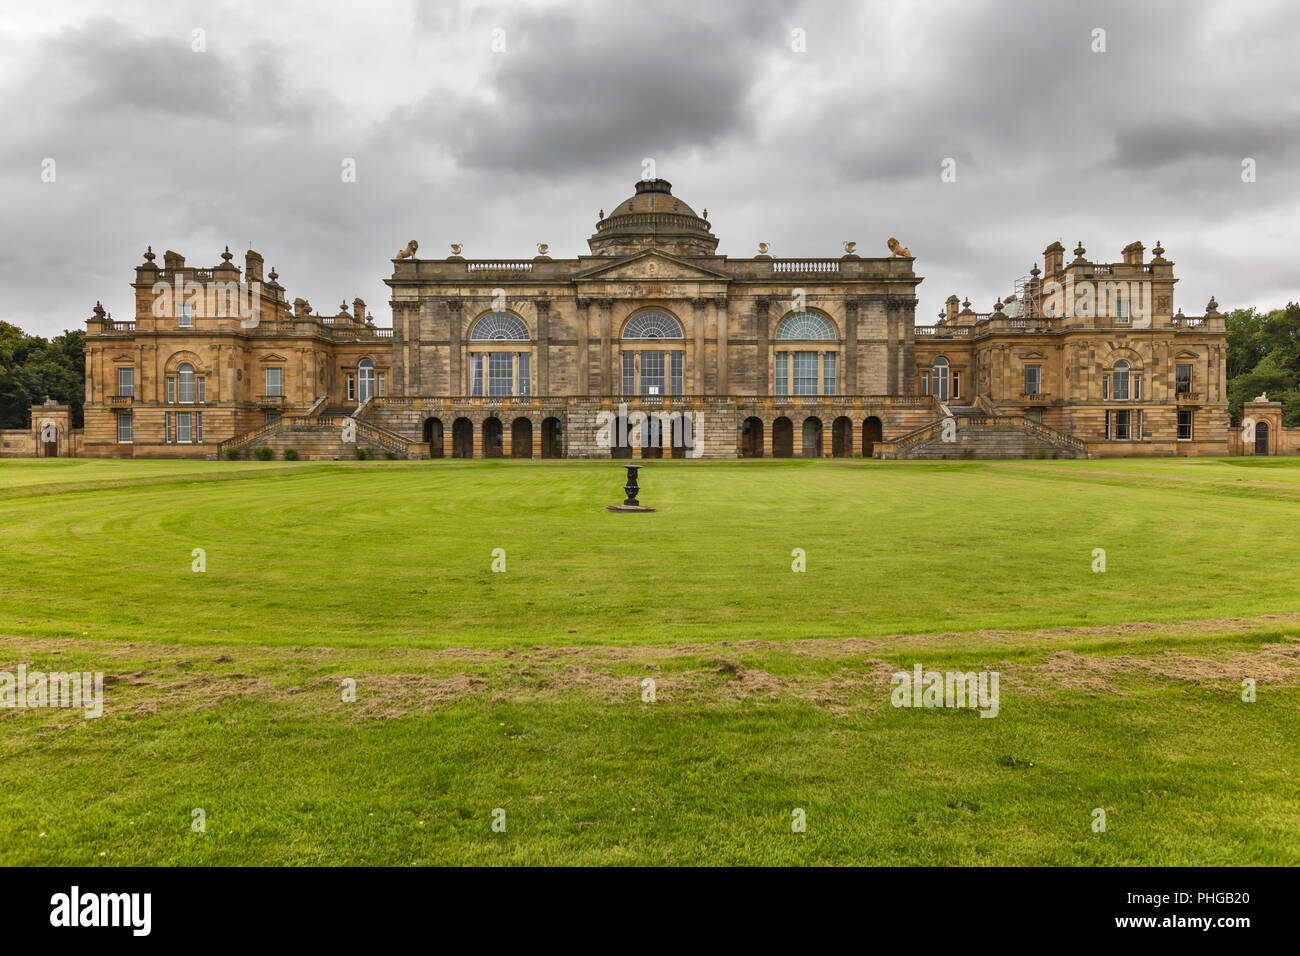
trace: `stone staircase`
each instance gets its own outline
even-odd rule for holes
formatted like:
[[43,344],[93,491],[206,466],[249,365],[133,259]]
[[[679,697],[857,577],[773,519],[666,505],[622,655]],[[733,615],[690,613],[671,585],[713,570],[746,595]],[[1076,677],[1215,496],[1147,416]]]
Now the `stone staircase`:
[[410,441],[400,434],[368,421],[361,420],[366,411],[366,405],[356,408],[345,406],[321,407],[325,404],[323,399],[316,402],[305,416],[285,416],[218,444],[217,457],[224,460],[232,449],[239,457],[253,457],[259,448],[269,447],[275,459],[282,459],[286,450],[293,449],[301,460],[339,460],[356,458],[358,448],[367,449],[373,457],[385,457],[386,453],[402,459],[428,457],[428,446],[424,443]]
[[1001,415],[980,403],[973,406],[940,406],[941,418],[887,442],[877,443],[879,458],[936,460],[972,458],[979,459],[1041,458],[1090,458],[1085,441],[1020,415]]

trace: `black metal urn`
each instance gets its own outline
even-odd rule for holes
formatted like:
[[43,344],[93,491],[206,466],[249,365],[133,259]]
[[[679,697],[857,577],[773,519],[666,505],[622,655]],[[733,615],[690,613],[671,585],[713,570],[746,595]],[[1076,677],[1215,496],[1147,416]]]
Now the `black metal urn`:
[[639,503],[637,499],[637,495],[639,491],[639,486],[637,480],[637,474],[640,466],[626,466],[627,476],[627,482],[624,487],[627,497],[624,502],[624,506],[633,507],[638,507]]

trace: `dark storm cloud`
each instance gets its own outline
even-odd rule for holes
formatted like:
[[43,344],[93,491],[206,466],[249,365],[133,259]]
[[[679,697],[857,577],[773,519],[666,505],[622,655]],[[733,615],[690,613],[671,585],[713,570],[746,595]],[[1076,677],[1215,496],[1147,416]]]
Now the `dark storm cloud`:
[[[239,258],[250,240],[278,268],[289,291],[332,311],[339,298],[361,295],[384,323],[388,259],[411,237],[433,256],[462,241],[471,256],[527,256],[541,240],[563,257],[583,253],[599,210],[626,198],[647,156],[684,201],[709,212],[725,254],[749,256],[761,238],[780,256],[838,255],[841,240],[854,239],[865,254],[884,254],[884,238],[896,234],[919,255],[923,322],[955,290],[986,310],[1055,238],[1112,261],[1131,239],[1162,240],[1180,270],[1179,304],[1194,313],[1213,292],[1221,303],[1272,305],[1300,295],[1292,264],[1300,237],[1300,178],[1296,171],[1300,79],[1291,49],[1300,11],[1285,3],[828,2],[474,3],[167,3],[66,1],[43,8],[14,7],[0,28],[0,202],[0,318],[46,334],[81,324],[95,300],[129,314],[131,272],[146,244],[183,251],[194,264],[213,265],[226,243]],[[58,161],[57,184],[40,181],[44,158]],[[1258,182],[1240,181],[1245,157],[1258,161]],[[939,181],[944,158],[956,160],[957,182]],[[195,28],[206,29],[207,52],[190,50]],[[1093,52],[1095,29],[1106,30],[1106,52]],[[355,183],[339,176],[346,162],[356,163]]]
[[493,30],[500,30],[501,52],[485,55],[480,86],[460,96],[436,87],[410,108],[399,111],[387,125],[390,132],[439,140],[462,167],[482,173],[527,174],[585,171],[640,153],[643,158],[682,147],[705,149],[751,127],[749,91],[765,60],[778,48],[770,14],[775,4],[749,4],[744,15],[721,19],[690,13],[689,8],[658,4],[630,15],[631,8],[609,5],[590,8],[581,13],[563,11],[513,16],[500,11],[482,11],[473,24],[485,49]]

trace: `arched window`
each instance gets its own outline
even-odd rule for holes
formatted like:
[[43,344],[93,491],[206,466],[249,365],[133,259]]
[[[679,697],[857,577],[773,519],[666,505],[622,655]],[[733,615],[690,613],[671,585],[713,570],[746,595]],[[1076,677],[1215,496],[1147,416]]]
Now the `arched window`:
[[835,341],[837,337],[835,329],[830,320],[820,313],[804,311],[788,314],[779,324],[776,335],[777,340],[806,340]]
[[622,335],[622,339],[684,339],[683,327],[674,317],[661,310],[645,310],[634,315],[625,326]]
[[373,397],[375,392],[375,369],[374,364],[369,358],[364,358],[359,362],[358,369],[359,393],[359,402],[363,403]]
[[1129,400],[1130,384],[1130,364],[1125,360],[1119,360],[1114,364],[1112,378],[1114,400]]
[[940,357],[934,361],[932,376],[932,393],[940,402],[947,402],[950,397],[950,373],[949,364],[946,358]]
[[471,331],[470,340],[475,341],[530,341],[529,330],[522,319],[512,313],[504,312],[495,312],[484,316],[477,321]]
[[195,400],[195,371],[194,366],[188,363],[182,363],[178,369],[178,402],[192,404]]

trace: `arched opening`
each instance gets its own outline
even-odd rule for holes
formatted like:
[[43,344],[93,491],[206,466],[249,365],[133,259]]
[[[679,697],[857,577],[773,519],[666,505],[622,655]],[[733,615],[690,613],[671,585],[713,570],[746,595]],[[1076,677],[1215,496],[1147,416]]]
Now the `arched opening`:
[[541,458],[563,458],[563,440],[562,423],[557,417],[547,417],[542,423],[542,437]]
[[688,412],[676,413],[671,417],[670,426],[671,457],[677,459],[686,457],[688,448],[694,448],[694,439],[693,430],[694,424],[692,415]]
[[444,456],[444,433],[443,424],[439,418],[434,417],[426,419],[423,426],[423,440],[430,444],[430,456],[434,458],[440,458]]
[[782,458],[788,458],[793,456],[793,426],[791,420],[784,415],[774,420],[772,434],[772,449],[773,457]]
[[742,457],[758,458],[763,456],[763,435],[764,427],[761,418],[751,416],[742,423],[741,434],[741,453]]
[[1269,427],[1267,421],[1260,421],[1256,424],[1255,431],[1255,444],[1254,453],[1257,455],[1269,455]]
[[872,416],[864,420],[862,427],[862,457],[873,457],[874,445],[883,439],[882,422],[878,417]]
[[814,416],[804,420],[802,428],[802,457],[809,458],[818,458],[822,456],[822,421]]
[[633,446],[634,432],[632,424],[627,416],[617,416],[611,424],[612,431],[610,438],[611,457],[617,459],[629,459],[633,457]]
[[497,458],[502,457],[503,437],[503,427],[500,419],[490,417],[484,420],[482,430],[482,440],[483,458]]
[[932,374],[932,394],[941,402],[948,402],[950,397],[950,368],[947,359],[939,356],[934,362]]
[[1128,400],[1130,396],[1130,373],[1131,367],[1129,362],[1125,360],[1120,360],[1115,362],[1112,373],[1113,400]]
[[512,458],[531,458],[533,453],[532,428],[532,421],[525,417],[519,417],[514,420],[511,431],[512,435]]
[[473,458],[473,423],[467,418],[461,417],[456,419],[453,425],[453,458]]
[[853,450],[853,428],[851,420],[847,417],[841,416],[834,419],[832,433],[832,457],[851,457]]
[[359,385],[358,396],[359,403],[364,403],[374,396],[375,388],[375,369],[374,364],[370,359],[366,358],[360,361],[358,368],[358,381]]
[[654,415],[648,415],[641,428],[642,446],[642,458],[663,458],[663,432],[661,419]]

